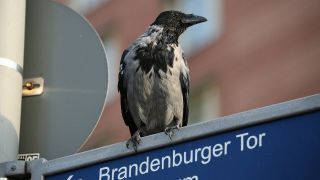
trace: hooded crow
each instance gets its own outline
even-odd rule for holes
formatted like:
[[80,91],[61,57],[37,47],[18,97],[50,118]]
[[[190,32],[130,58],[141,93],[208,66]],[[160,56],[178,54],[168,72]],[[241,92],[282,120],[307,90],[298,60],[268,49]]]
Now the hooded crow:
[[207,19],[203,17],[191,14],[187,14],[177,11],[163,11],[139,38],[134,42],[123,52],[120,63],[118,89],[121,99],[121,109],[123,118],[125,123],[129,128],[132,137],[127,142],[127,148],[131,143],[135,151],[137,151],[137,147],[141,140],[141,136],[144,136],[164,131],[171,139],[175,130],[187,125],[188,121],[189,105],[189,71],[185,57],[178,40],[180,35],[189,27],[196,24],[207,21]]

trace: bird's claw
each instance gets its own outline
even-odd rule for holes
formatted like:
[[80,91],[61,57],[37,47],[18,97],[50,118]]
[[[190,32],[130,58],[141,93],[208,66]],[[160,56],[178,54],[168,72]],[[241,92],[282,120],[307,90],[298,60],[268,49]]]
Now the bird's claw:
[[139,133],[135,133],[131,138],[130,137],[126,143],[126,146],[129,150],[130,144],[132,144],[132,146],[135,152],[137,152],[137,148],[141,141],[141,138]]
[[164,133],[165,131],[165,134],[169,136],[170,140],[172,140],[173,135],[174,137],[175,131],[176,130],[180,131],[178,130],[180,130],[180,126],[178,125],[174,125],[176,126],[173,126],[165,128]]

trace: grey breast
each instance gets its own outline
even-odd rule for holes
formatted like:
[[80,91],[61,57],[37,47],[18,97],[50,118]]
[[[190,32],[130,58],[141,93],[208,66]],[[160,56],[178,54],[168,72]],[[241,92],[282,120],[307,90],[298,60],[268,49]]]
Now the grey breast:
[[[143,134],[146,135],[162,131],[171,124],[174,117],[181,123],[183,114],[183,100],[180,82],[179,78],[181,73],[188,73],[188,69],[183,60],[180,47],[173,45],[175,49],[175,60],[172,68],[168,66],[169,70],[165,74],[163,71],[159,71],[160,77],[156,76],[153,67],[150,72],[146,74],[140,70],[136,71],[139,65],[138,61],[130,61],[128,64],[128,68],[133,68],[128,72],[132,72],[128,76],[128,83],[130,84],[128,87],[129,109],[137,126],[140,128],[142,123],[146,126],[141,129]],[[127,58],[133,58],[133,54],[132,56]]]

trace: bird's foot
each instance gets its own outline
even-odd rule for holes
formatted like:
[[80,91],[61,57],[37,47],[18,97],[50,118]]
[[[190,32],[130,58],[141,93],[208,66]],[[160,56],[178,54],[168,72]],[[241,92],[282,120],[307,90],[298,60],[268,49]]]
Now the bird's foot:
[[132,146],[135,152],[137,152],[137,148],[141,141],[140,131],[136,131],[132,136],[126,143],[126,147],[129,149],[131,143],[132,145]]
[[173,135],[174,137],[175,131],[176,130],[180,131],[178,130],[180,130],[180,126],[179,125],[176,125],[172,126],[165,128],[164,133],[165,131],[165,134],[169,136],[170,140],[172,140]]

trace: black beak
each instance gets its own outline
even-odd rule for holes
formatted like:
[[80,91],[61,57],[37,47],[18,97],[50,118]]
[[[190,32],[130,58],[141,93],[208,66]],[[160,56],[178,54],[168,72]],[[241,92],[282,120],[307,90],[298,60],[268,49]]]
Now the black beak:
[[201,23],[207,21],[207,19],[201,16],[197,16],[192,14],[186,14],[184,18],[182,18],[182,23],[186,25],[188,27],[189,27],[193,25]]

